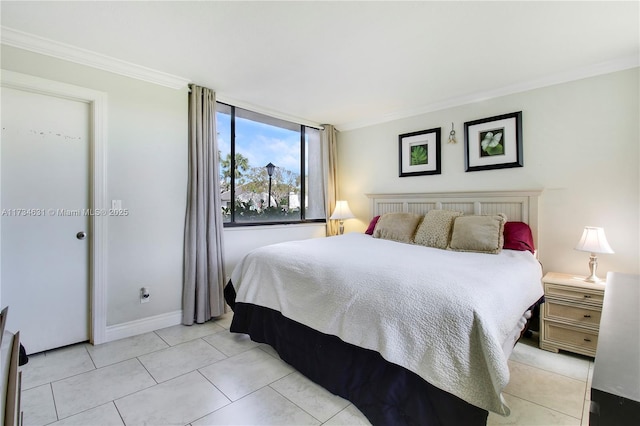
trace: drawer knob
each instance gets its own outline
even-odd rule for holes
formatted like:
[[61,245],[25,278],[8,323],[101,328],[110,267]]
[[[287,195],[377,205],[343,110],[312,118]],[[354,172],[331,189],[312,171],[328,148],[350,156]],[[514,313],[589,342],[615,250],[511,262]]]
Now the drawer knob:
[[585,313],[584,318],[591,318],[591,315],[590,314],[586,314]]
[[591,295],[584,295],[584,298],[591,298]]
[[587,338],[584,338],[584,341],[587,342],[591,342],[591,339]]

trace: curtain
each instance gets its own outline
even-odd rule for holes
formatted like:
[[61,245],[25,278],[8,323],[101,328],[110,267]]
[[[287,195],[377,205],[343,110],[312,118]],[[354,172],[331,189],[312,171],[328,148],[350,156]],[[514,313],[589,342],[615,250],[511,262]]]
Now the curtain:
[[222,315],[225,311],[223,292],[225,276],[223,257],[223,220],[221,212],[218,153],[215,118],[215,94],[212,90],[194,85],[190,85],[188,119],[188,150],[189,172],[184,247],[183,324],[203,323],[214,317]]
[[327,236],[333,236],[338,234],[339,224],[334,220],[329,219],[335,207],[337,199],[337,185],[338,181],[337,162],[337,131],[333,125],[323,125],[324,129],[322,133],[321,143],[322,141],[323,169],[325,178],[324,181],[324,194],[326,210]]

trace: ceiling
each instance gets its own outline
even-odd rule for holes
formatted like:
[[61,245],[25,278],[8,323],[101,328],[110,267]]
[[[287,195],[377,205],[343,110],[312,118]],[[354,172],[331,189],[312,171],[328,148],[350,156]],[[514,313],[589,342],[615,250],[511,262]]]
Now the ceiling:
[[147,2],[127,1],[113,2],[1,1],[1,26],[24,32],[187,79],[215,90],[219,99],[315,123],[332,123],[339,129],[346,130],[492,97],[639,65],[640,44],[639,1],[554,2],[420,1],[335,2],[207,1]]

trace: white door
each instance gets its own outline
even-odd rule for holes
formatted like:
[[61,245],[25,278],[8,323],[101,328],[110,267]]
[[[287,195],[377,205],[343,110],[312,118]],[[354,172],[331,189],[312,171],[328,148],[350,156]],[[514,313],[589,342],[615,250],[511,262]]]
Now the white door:
[[63,98],[3,87],[1,91],[2,138],[0,143],[2,212],[1,235],[1,263],[2,303],[9,307],[7,330],[20,330],[22,342],[28,354],[87,340],[90,332],[89,315],[89,217],[90,104]]

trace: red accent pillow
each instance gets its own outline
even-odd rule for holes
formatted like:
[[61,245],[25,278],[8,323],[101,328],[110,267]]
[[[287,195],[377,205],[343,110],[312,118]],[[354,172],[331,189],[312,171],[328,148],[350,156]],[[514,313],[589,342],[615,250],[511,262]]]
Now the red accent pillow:
[[522,251],[529,251],[533,254],[535,252],[535,248],[531,230],[528,224],[521,222],[506,222],[504,228],[504,249],[508,249]]
[[375,216],[371,221],[366,231],[365,230],[365,234],[372,235],[374,231],[376,225],[380,217],[381,216]]

